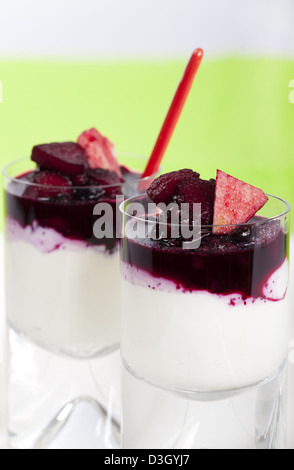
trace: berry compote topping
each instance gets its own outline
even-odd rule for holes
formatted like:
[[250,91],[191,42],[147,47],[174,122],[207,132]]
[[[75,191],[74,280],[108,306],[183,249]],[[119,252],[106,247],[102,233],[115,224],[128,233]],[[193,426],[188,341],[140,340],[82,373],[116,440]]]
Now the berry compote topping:
[[[95,220],[93,214],[93,209],[97,202],[106,201],[113,206],[114,219],[116,212],[116,196],[122,194],[122,183],[127,182],[135,182],[140,178],[140,174],[131,172],[125,167],[120,167],[113,144],[95,129],[91,129],[80,134],[77,142],[52,143],[35,146],[32,151],[31,159],[38,164],[37,169],[20,176],[16,180],[23,182],[23,185],[16,184],[12,181],[7,189],[7,205],[8,215],[19,222],[24,227],[37,222],[40,226],[55,229],[66,237],[86,241],[92,244],[107,244],[110,250],[117,242],[116,238],[109,240],[97,240],[93,235],[93,227]],[[21,192],[20,187],[24,188]]]
[[236,229],[235,225],[244,224],[250,220],[264,205],[269,200],[262,190],[237,179],[217,169],[217,175],[216,179],[204,180],[200,179],[200,175],[192,170],[184,169],[162,175],[153,182],[147,191],[148,197],[157,204],[174,202],[178,204],[180,210],[181,203],[188,203],[190,208],[190,222],[193,223],[193,203],[197,204],[201,204],[201,225],[206,226],[215,225],[212,229],[214,234],[220,234],[231,233]]
[[86,163],[86,155],[84,149],[76,143],[72,142],[66,142],[64,143],[54,143],[39,145],[35,146],[32,151],[31,159],[38,164],[40,169],[44,169],[51,170],[55,172],[59,172],[68,176],[83,174]]
[[174,197],[177,193],[178,184],[188,178],[194,178],[196,182],[199,178],[199,174],[189,169],[184,169],[182,170],[176,171],[164,174],[155,179],[147,191],[149,198],[157,204],[162,203],[168,204],[174,201]]
[[[157,204],[170,202],[183,203],[201,203],[202,211],[201,220],[202,224],[200,248],[184,250],[181,239],[163,238],[158,240],[150,238],[133,240],[125,238],[123,261],[135,267],[146,271],[154,277],[172,281],[178,286],[188,291],[207,291],[211,293],[223,295],[238,294],[245,301],[249,298],[264,298],[264,288],[268,279],[283,263],[287,255],[288,238],[282,228],[279,220],[270,220],[254,214],[267,202],[268,197],[260,190],[218,170],[216,180],[201,180],[199,174],[187,169],[161,176],[154,181],[147,192],[148,197]],[[230,226],[212,226],[211,223],[230,224]]]

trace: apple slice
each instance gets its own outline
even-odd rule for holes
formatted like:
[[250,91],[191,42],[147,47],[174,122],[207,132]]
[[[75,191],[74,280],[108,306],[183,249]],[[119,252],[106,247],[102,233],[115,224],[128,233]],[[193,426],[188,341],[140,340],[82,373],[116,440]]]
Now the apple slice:
[[217,170],[216,187],[215,199],[214,203],[213,230],[213,234],[230,234],[236,227],[228,225],[242,224],[248,222],[265,204],[268,200],[268,198],[262,190],[255,187],[227,174],[221,170]]
[[114,144],[106,137],[101,134],[96,128],[92,128],[88,130],[83,132],[78,138],[78,143],[81,147],[85,149],[88,164],[90,168],[95,169],[99,168],[105,170],[114,171],[121,180],[121,170],[118,161]]

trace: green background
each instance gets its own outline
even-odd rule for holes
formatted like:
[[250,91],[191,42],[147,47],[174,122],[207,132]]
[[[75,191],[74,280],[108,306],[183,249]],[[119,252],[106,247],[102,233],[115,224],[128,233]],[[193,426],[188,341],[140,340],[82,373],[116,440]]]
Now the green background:
[[[95,126],[115,143],[118,150],[149,156],[185,66],[185,60],[176,61],[85,62],[0,62],[0,79],[3,89],[3,101],[0,105],[0,166],[22,156],[29,155],[33,145],[44,142],[74,140],[85,129]],[[277,58],[246,58],[224,57],[216,60],[204,60],[199,71],[194,85],[163,162],[163,171],[189,167],[199,172],[204,179],[214,177],[218,168],[261,188],[266,192],[285,198],[294,206],[294,106],[289,99],[290,90],[289,83],[294,77],[294,61]]]

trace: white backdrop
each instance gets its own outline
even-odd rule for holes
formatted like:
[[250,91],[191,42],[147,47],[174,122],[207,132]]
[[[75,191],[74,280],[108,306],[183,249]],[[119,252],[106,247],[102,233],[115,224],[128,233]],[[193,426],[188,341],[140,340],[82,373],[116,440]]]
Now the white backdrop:
[[0,57],[57,57],[61,58],[130,57],[185,55],[196,47],[201,46],[211,55],[227,49],[229,52],[278,53],[294,57],[294,0],[49,0],[0,0]]

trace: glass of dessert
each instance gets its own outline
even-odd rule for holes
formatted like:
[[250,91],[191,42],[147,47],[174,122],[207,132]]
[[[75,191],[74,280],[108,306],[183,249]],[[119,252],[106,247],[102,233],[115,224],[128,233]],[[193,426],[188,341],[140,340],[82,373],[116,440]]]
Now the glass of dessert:
[[[138,193],[138,185],[146,159],[127,155],[120,156],[125,165],[119,165],[114,145],[94,128],[82,133],[76,142],[54,143],[34,146],[31,159],[25,158],[11,164],[4,169],[6,206],[6,294],[8,337],[8,423],[9,445],[14,448],[43,448],[58,446],[61,428],[69,446],[71,442],[64,429],[80,403],[89,404],[98,411],[95,426],[97,436],[86,435],[88,445],[116,446],[119,438],[119,384],[120,294],[118,205],[124,198]],[[79,438],[71,430],[67,434],[75,437],[75,445],[79,445]],[[152,181],[150,177],[145,179],[144,187]]]
[[[224,449],[285,448],[285,411],[284,388],[289,329],[289,314],[287,289],[289,257],[289,207],[286,202],[218,170],[216,180],[203,181],[197,173],[187,169],[158,176],[144,195],[133,197],[122,203],[121,210],[124,216],[124,235],[121,245],[122,304],[122,359],[123,363],[122,406],[122,448]],[[191,227],[190,233],[181,231],[181,226]]]

